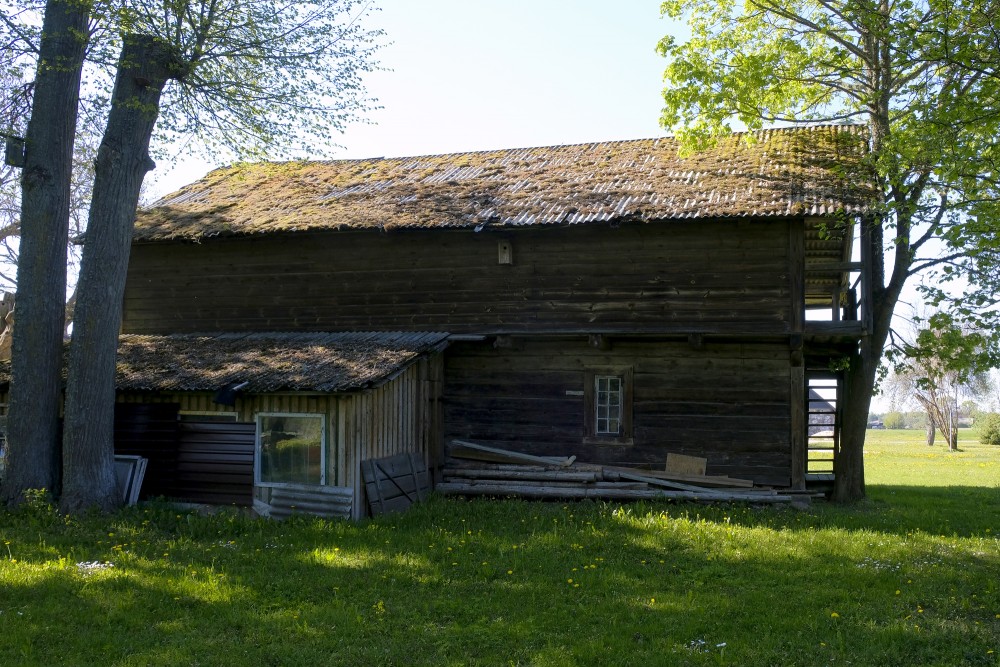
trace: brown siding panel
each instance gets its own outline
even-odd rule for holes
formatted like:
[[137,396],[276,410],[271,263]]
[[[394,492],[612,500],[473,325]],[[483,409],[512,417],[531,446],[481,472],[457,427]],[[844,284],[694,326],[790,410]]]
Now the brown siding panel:
[[180,435],[177,471],[176,496],[187,501],[215,504],[232,504],[247,506],[252,504],[255,428],[255,423],[211,422],[180,422]]

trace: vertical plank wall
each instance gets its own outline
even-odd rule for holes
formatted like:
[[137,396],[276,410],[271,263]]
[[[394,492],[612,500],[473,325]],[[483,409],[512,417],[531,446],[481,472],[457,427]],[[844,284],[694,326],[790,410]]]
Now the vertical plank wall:
[[439,412],[442,362],[440,353],[414,363],[389,382],[370,390],[341,398],[339,413],[342,442],[343,466],[348,475],[341,483],[354,489],[354,518],[361,518],[367,511],[364,484],[360,471],[361,462],[368,459],[379,458],[410,452],[419,454],[431,468],[436,468],[441,458],[441,445]]

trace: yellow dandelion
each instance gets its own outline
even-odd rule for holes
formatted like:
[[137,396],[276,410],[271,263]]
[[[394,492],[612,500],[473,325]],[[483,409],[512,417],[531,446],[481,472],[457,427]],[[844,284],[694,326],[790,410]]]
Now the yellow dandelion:
[[835,612],[832,612],[831,614],[831,618],[839,618],[839,613]]
[[571,584],[573,583],[573,579],[572,578],[568,578],[570,579],[567,579],[567,583]]

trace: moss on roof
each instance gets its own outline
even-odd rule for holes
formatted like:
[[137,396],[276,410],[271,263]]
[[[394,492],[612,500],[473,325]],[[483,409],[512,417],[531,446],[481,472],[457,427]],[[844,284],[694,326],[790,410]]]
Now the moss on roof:
[[[228,333],[120,336],[115,387],[120,391],[215,391],[228,384],[247,383],[242,392],[250,394],[283,391],[310,391],[333,392],[363,389],[382,383],[429,351],[443,347],[447,338],[445,333],[350,332],[346,333]],[[10,361],[0,363],[0,385],[10,383]]]
[[248,235],[312,230],[426,228],[571,224],[625,219],[643,221],[684,218],[819,216],[862,210],[875,192],[869,178],[863,177],[867,142],[863,127],[838,125],[769,130],[723,138],[715,147],[682,158],[676,140],[665,138],[386,159],[240,164],[216,170],[138,213],[135,240],[202,239],[219,235]]

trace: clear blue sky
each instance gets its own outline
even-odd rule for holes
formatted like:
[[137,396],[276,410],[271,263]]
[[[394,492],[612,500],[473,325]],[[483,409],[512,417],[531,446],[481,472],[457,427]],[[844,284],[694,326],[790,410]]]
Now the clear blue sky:
[[[654,52],[658,39],[679,27],[659,16],[659,0],[504,0],[375,0],[381,11],[373,13],[369,25],[384,28],[391,43],[380,52],[382,64],[390,70],[370,75],[367,86],[383,108],[368,115],[375,124],[351,126],[338,142],[345,147],[336,156],[348,158],[429,154],[659,136],[665,133],[658,127],[664,60]],[[191,182],[219,164],[187,160],[174,168],[151,173],[150,194],[158,196]]]

